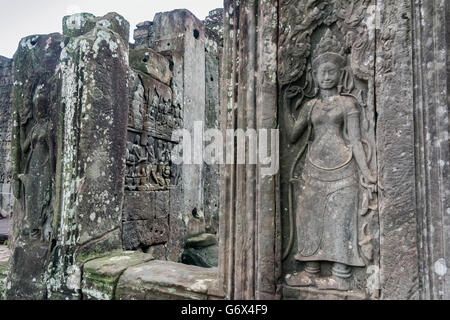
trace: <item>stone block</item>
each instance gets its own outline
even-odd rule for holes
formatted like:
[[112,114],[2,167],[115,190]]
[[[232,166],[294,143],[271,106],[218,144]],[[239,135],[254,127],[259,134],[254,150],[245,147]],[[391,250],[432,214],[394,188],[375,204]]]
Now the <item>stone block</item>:
[[185,47],[184,35],[180,34],[173,38],[167,39],[169,38],[162,39],[149,42],[149,46],[154,50],[159,53],[174,52],[182,55]]
[[154,300],[165,299],[204,300],[208,299],[210,293],[216,291],[218,274],[217,268],[212,268],[208,269],[166,261],[154,260],[143,264],[128,268],[119,279],[116,292],[115,299],[120,300]]
[[46,295],[46,285],[44,276],[50,262],[49,255],[53,231],[54,206],[56,199],[56,190],[55,183],[56,177],[57,133],[60,128],[61,85],[60,60],[64,38],[58,33],[48,35],[32,35],[22,39],[14,56],[14,85],[12,99],[13,109],[12,120],[15,124],[12,130],[11,153],[11,183],[15,198],[14,215],[8,242],[11,246],[12,256],[8,277],[9,288],[6,295],[8,299],[43,299]]
[[190,211],[191,212],[187,211],[185,213],[184,219],[186,223],[186,237],[194,237],[199,235],[205,232],[206,230],[205,223],[205,219],[204,212],[199,210],[196,207]]
[[123,221],[145,220],[149,220],[154,214],[155,200],[155,192],[125,192],[124,202],[123,209]]
[[123,223],[123,232],[122,236],[123,246],[124,250],[134,250],[138,248],[143,248],[158,244],[166,243],[168,241],[169,231],[168,216],[164,217],[145,220],[127,221]]
[[357,292],[351,291],[347,292],[331,291],[326,291],[313,288],[306,288],[292,287],[285,285],[283,285],[282,293],[285,300],[366,300],[365,294]]
[[151,223],[149,220],[140,220],[136,221],[128,221],[123,223],[122,234],[122,243],[124,250],[134,250],[140,247],[146,247],[152,244]]
[[97,258],[108,255],[111,252],[116,250],[122,246],[121,236],[120,229],[118,228],[100,238],[83,245],[76,249],[75,254],[75,260],[77,264],[81,265],[86,262],[94,258]]
[[166,245],[167,249],[167,256],[168,260],[177,262],[181,261],[181,255],[183,251],[184,245],[185,224],[183,220],[183,207],[182,203],[183,199],[183,190],[181,186],[178,186],[169,190],[170,201],[169,206],[170,204],[169,212],[170,230],[169,239]]
[[7,277],[9,266],[8,262],[10,253],[8,248],[5,246],[0,245],[0,300],[5,300],[6,296],[6,289]]
[[94,300],[111,300],[114,298],[114,294],[118,280],[121,275],[127,268],[153,260],[153,256],[149,254],[134,252],[118,252],[105,257],[89,261],[84,265],[82,287],[83,299]]
[[167,219],[167,218],[169,214],[169,191],[160,191],[154,193],[154,200],[155,198],[154,206],[152,206],[152,213],[156,219],[157,218]]
[[109,13],[101,17],[97,17],[92,14],[88,13],[80,13],[63,17],[63,34],[70,37],[77,37],[85,34],[91,31],[96,28],[103,28],[111,30],[115,32],[120,35],[122,39],[128,43],[129,39],[129,30],[130,26],[128,22],[120,15],[116,13]]
[[[115,13],[96,18],[88,17],[86,24],[94,23],[92,31],[84,32],[83,21],[79,28],[70,29],[70,38],[65,45],[61,57],[61,68],[63,81],[62,100],[65,107],[64,124],[78,123],[74,126],[66,125],[60,133],[64,138],[58,161],[65,164],[62,168],[62,181],[61,211],[75,210],[77,217],[77,228],[79,233],[78,244],[83,245],[119,228],[121,221],[121,212],[123,199],[125,164],[122,160],[125,156],[129,91],[127,84],[129,68],[128,63],[128,37],[122,33],[128,33],[128,22]],[[74,15],[64,19],[66,25],[71,21],[76,21],[81,15]],[[79,68],[81,64],[86,67],[81,69],[80,73],[74,74],[73,70]],[[61,230],[73,230],[71,225]],[[78,81],[81,77],[85,81]]]
[[212,245],[207,247],[192,247],[187,249],[183,252],[182,259],[182,263],[190,265],[193,265],[206,268],[217,267],[218,265],[219,245]]
[[142,73],[146,74],[159,81],[167,85],[170,85],[170,81],[172,77],[169,61],[167,58],[151,49],[139,49],[137,50],[130,50],[129,59],[131,67],[135,70]]
[[153,223],[150,229],[152,236],[151,235],[152,243],[153,244],[162,244],[167,242],[168,240],[169,228],[168,218],[167,216],[165,217],[161,217],[155,218]]
[[43,246],[36,246],[34,247],[16,247],[11,256],[10,261],[10,269],[7,280],[7,284],[6,299],[11,300],[43,300],[46,296],[46,285],[43,280],[44,276],[44,272],[43,272],[47,254],[47,247]]
[[186,247],[189,248],[193,248],[191,247],[198,248],[207,247],[212,245],[216,245],[217,244],[217,240],[215,235],[206,233],[205,233],[189,238],[186,242]]
[[156,260],[167,260],[166,257],[166,252],[167,252],[165,244],[159,244],[157,245],[153,245],[146,250],[145,252],[152,255]]

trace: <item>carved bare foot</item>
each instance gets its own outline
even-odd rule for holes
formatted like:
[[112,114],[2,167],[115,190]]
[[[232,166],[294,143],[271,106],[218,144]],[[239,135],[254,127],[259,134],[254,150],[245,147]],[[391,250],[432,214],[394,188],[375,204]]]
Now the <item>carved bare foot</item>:
[[316,280],[317,288],[321,290],[334,290],[345,291],[349,290],[350,286],[349,281],[350,280],[334,276],[330,276],[332,277],[328,277],[320,278]]
[[316,274],[309,273],[305,271],[303,271],[299,273],[294,272],[296,273],[286,275],[285,279],[285,283],[290,286],[297,287],[299,287],[314,286],[317,276]]

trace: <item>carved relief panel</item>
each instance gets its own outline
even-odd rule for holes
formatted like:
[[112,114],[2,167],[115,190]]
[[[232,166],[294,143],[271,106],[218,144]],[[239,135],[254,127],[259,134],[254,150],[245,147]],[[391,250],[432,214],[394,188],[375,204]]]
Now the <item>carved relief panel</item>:
[[374,5],[371,0],[337,1],[301,1],[283,0],[281,6],[281,25],[279,37],[280,122],[281,138],[281,189],[284,295],[298,298],[305,295],[335,295],[342,297],[355,295],[356,298],[378,298],[378,270],[379,258],[377,200],[377,176],[375,163],[374,112]]
[[133,130],[129,130],[128,135],[126,164],[127,162],[126,181],[126,190],[133,191],[154,191],[169,190],[172,186],[176,186],[180,177],[177,166],[171,163],[171,152],[176,144],[145,132],[137,132]]
[[[170,255],[169,214],[171,194],[180,184],[180,167],[172,163],[171,154],[177,142],[171,141],[172,131],[183,126],[181,106],[174,105],[172,90],[170,86],[170,71],[167,76],[154,79],[158,74],[149,75],[148,70],[161,70],[165,58],[145,49],[132,52],[130,62],[133,69],[130,79],[130,96],[126,152],[125,197],[123,213],[123,245],[125,250],[134,250],[138,249],[151,252],[160,259],[165,259],[166,255]],[[150,60],[149,56],[158,58],[160,60]]]
[[177,166],[171,162],[171,153],[176,143],[170,140],[173,130],[182,126],[181,106],[172,105],[172,92],[169,87],[150,77],[135,74],[133,78],[134,88],[130,96],[129,125],[127,141],[126,170],[126,190],[133,191],[150,191],[167,190],[172,186],[178,185],[180,174]]

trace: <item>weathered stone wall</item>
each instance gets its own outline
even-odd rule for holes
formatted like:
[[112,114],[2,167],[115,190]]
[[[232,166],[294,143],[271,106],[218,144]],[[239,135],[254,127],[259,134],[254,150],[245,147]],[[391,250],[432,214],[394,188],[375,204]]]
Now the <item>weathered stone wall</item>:
[[[279,292],[284,299],[444,299],[448,297],[448,181],[448,48],[448,32],[449,4],[444,1],[314,1],[304,2],[285,0],[269,2],[258,1],[258,14],[252,1],[225,1],[225,8],[222,107],[224,123],[229,127],[252,126],[255,107],[253,91],[254,59],[267,65],[258,72],[258,77],[270,76],[271,67],[276,66],[279,92],[265,88],[264,100],[256,99],[257,117],[274,120],[281,131],[280,175],[274,178],[271,190],[262,179],[255,184],[248,178],[252,166],[227,166],[223,172],[223,192],[221,196],[221,258],[220,273],[224,289],[229,297],[258,297],[258,281],[253,278],[261,270],[271,267],[266,274],[265,297],[276,297]],[[352,130],[357,130],[363,153],[355,142],[351,149],[358,161],[361,186],[370,192],[359,193],[357,220],[366,222],[349,233],[357,234],[359,252],[366,261],[365,266],[356,266],[352,273],[352,291],[337,285],[338,280],[324,281],[329,270],[323,269],[315,276],[306,277],[303,265],[307,261],[294,246],[317,234],[307,234],[315,228],[314,223],[325,224],[316,217],[308,221],[298,219],[305,211],[318,209],[325,201],[309,202],[305,207],[305,194],[311,187],[312,169],[303,169],[311,158],[304,159],[309,145],[316,138],[308,134],[295,145],[284,136],[290,128],[284,122],[290,98],[296,127],[313,131],[304,124],[318,117],[317,113],[311,116],[315,104],[330,103],[314,89],[315,82],[320,81],[314,73],[316,58],[333,60],[338,65],[346,63],[350,69],[340,69],[343,75],[337,92],[358,102],[359,123],[345,132],[352,138]],[[255,214],[258,219],[248,213],[254,208],[248,200],[248,187],[265,200],[270,212],[259,207]],[[326,193],[332,191],[332,184],[339,179],[327,173],[315,187],[328,185]],[[254,29],[263,20],[268,31],[259,31],[255,41]],[[278,35],[277,51],[273,49],[275,40],[270,38],[270,25]],[[252,232],[259,227],[267,235],[259,248],[259,234]],[[277,100],[275,111],[262,102]],[[348,204],[344,198],[336,207],[336,213]],[[269,246],[269,250],[263,251],[254,259],[257,250]],[[311,230],[305,230],[299,222],[309,223]],[[289,186],[307,179],[299,188]],[[332,237],[347,230],[341,226]],[[336,44],[346,48],[339,53]],[[309,265],[311,275],[316,270]],[[262,82],[268,87],[270,80]],[[302,175],[305,170],[311,177]],[[315,121],[314,126],[323,124]]]
[[[218,186],[218,166],[208,171],[202,163],[178,166],[172,163],[171,152],[180,141],[172,141],[173,130],[187,129],[194,135],[194,121],[207,121],[208,128],[218,128],[219,47],[214,39],[205,44],[203,24],[188,11],[179,10],[157,16],[155,26],[160,27],[156,34],[159,38],[170,37],[177,41],[169,51],[164,45],[166,39],[152,40],[150,47],[128,50],[128,23],[114,12],[100,18],[84,12],[63,18],[63,34],[29,36],[22,40],[14,59],[16,65],[14,95],[13,168],[14,191],[17,197],[12,232],[11,263],[5,283],[7,299],[110,299],[114,296],[108,290],[117,287],[118,277],[108,284],[89,273],[87,262],[115,251],[114,256],[119,255],[121,249],[143,251],[152,255],[125,255],[124,259],[131,259],[126,268],[154,259],[180,261],[188,237],[204,233],[206,229],[203,205],[205,188],[209,198],[208,231],[217,234]],[[205,245],[215,258],[208,257],[208,267],[217,265],[217,247],[214,235],[208,235],[189,246]],[[90,282],[98,280],[103,284],[101,290]],[[201,154],[203,141],[194,141]],[[216,270],[210,270],[208,276],[216,277]],[[203,174],[207,175],[207,185],[203,186]],[[202,132],[197,130],[197,139],[202,139]],[[185,23],[185,28],[178,25],[180,21]],[[210,51],[205,59],[205,48]]]
[[61,47],[64,38],[59,34],[29,36],[21,40],[14,58],[13,122],[11,154],[13,189],[15,199],[10,238],[12,240],[10,266],[8,276],[6,298],[11,299],[42,299],[47,297],[45,274],[50,261],[52,241],[55,237],[52,227],[54,219],[57,189],[55,185],[57,144],[59,125],[59,111],[61,92],[61,79],[59,71]]
[[121,212],[124,186],[127,116],[128,112],[128,36],[129,24],[119,15],[113,13],[97,18],[89,14],[79,14],[65,17],[63,21],[64,35],[32,36],[23,39],[14,58],[14,74],[15,80],[13,106],[14,127],[13,132],[12,155],[15,202],[12,233],[13,241],[11,264],[7,282],[7,299],[75,299],[80,297],[81,275],[83,263],[95,256],[120,247]]
[[[220,71],[222,59],[223,37],[223,9],[217,9],[210,12],[209,16],[204,20],[206,36],[205,41],[205,82],[206,86],[205,107],[205,130],[212,129],[221,129],[220,104],[220,94],[219,96],[221,74]],[[204,166],[203,175],[204,187],[204,205],[205,227],[206,232],[213,234],[218,234],[219,226],[220,184],[219,186],[220,179],[219,164],[210,164]]]
[[180,106],[173,105],[173,95],[172,90],[169,86],[172,80],[172,73],[170,69],[170,63],[168,59],[150,49],[131,49],[130,54],[130,64],[133,70],[130,80],[130,102],[127,143],[127,167],[123,219],[123,246],[125,250],[134,250],[139,249],[153,254],[156,258],[165,260],[169,257],[174,257],[178,262],[182,247],[172,245],[182,238],[183,232],[171,232],[169,230],[181,222],[169,217],[171,197],[171,189],[178,189],[181,172],[180,168],[171,162],[171,152],[178,142],[172,141],[172,132],[183,126],[183,121]]
[[183,163],[181,182],[183,186],[182,217],[186,225],[186,236],[202,233],[205,229],[204,224],[203,164],[201,159],[197,159],[203,150],[203,133],[198,129],[194,129],[195,122],[200,121],[204,124],[205,114],[205,63],[205,35],[203,23],[187,10],[175,10],[170,12],[156,14],[152,25],[149,42],[150,47],[159,52],[173,52],[178,54],[182,61],[174,61],[174,66],[180,63],[182,82],[174,80],[174,94],[182,98],[184,129],[188,130],[192,138],[192,151],[196,158],[192,157],[192,164]]
[[[0,298],[14,299],[148,299],[165,298],[212,299],[445,299],[449,298],[448,111],[449,32],[450,5],[445,1],[389,1],[367,0],[341,1],[251,1],[225,0],[222,52],[219,10],[213,11],[203,24],[185,9],[157,14],[153,22],[139,23],[132,51],[128,49],[128,23],[114,12],[101,18],[82,13],[64,18],[62,34],[40,35],[23,38],[14,57],[13,76],[8,73],[12,61],[2,60],[0,91],[3,109],[13,77],[11,156],[14,208],[9,269],[5,263],[7,254],[0,253]],[[173,131],[182,127],[198,138],[191,143],[201,151],[203,147],[202,132],[193,124],[201,120],[206,128],[237,129],[281,129],[280,173],[272,175],[263,174],[263,165],[228,164],[220,167],[197,164],[174,165],[169,158],[180,142],[172,138]],[[315,213],[332,198],[330,217],[336,221],[338,212],[357,220],[352,228],[332,222],[327,241],[344,232],[352,240],[347,248],[361,258],[349,271],[342,261],[328,260],[320,265],[319,274],[304,262],[324,262],[317,258],[305,260],[299,248],[303,241],[313,239],[318,234],[307,234],[325,221],[301,220],[298,208]],[[342,177],[334,171],[348,166],[312,171],[307,165],[314,127],[329,121],[335,111],[331,132],[342,134],[344,142],[351,142],[351,158],[359,164]],[[213,252],[216,238],[203,232],[219,233],[220,245],[219,268],[206,269],[178,264],[184,249],[203,244]],[[331,61],[339,70],[329,88],[317,68]],[[294,125],[308,134],[293,143],[288,115],[296,118]],[[334,194],[352,186],[353,190],[336,201]],[[335,137],[322,143],[331,147],[342,142]],[[337,157],[337,152],[324,157],[330,162]],[[311,179],[313,171],[322,179]],[[240,150],[233,140],[235,155]],[[311,224],[307,231],[301,221]],[[242,150],[250,157],[248,146]],[[340,246],[332,254],[346,249]]]
[[450,17],[450,7],[448,1],[378,1],[377,6],[377,53],[376,78],[377,112],[377,146],[380,186],[380,227],[381,287],[382,299],[448,299],[450,292],[449,272],[450,258],[448,254],[449,238],[449,190],[448,169],[449,165],[448,132],[448,122],[449,82],[448,78],[449,40],[448,24]]
[[123,160],[125,155],[128,106],[128,43],[129,23],[118,14],[110,13],[103,17],[81,14],[65,17],[63,21],[63,31],[68,40],[61,53],[62,88],[61,93],[64,110],[63,128],[60,134],[63,139],[59,145],[58,174],[56,182],[61,189],[58,217],[59,222],[57,242],[55,252],[60,261],[49,267],[49,291],[76,297],[80,286],[81,265],[94,253],[120,247],[119,229],[121,224],[121,210],[123,199],[125,164]]
[[0,214],[5,217],[9,216],[12,210],[11,204],[10,163],[11,135],[12,128],[11,113],[11,99],[13,84],[13,78],[12,59],[10,59],[0,56],[0,108],[1,112],[0,117]]
[[[167,151],[167,155],[179,142],[169,140],[174,129],[186,129],[191,135],[192,150],[197,147],[196,153],[201,155],[203,150],[203,129],[219,128],[219,109],[218,90],[220,76],[219,69],[220,47],[218,43],[220,28],[217,24],[221,19],[220,10],[210,19],[211,31],[208,38],[203,23],[187,10],[175,10],[171,12],[158,13],[152,22],[140,23],[134,33],[135,42],[134,47],[135,52],[153,52],[147,64],[159,65],[161,59],[166,59],[170,65],[171,77],[164,92],[168,92],[167,110],[155,110],[155,117],[169,120],[165,125],[166,141],[170,141],[171,146]],[[168,189],[168,196],[155,202],[157,214],[168,211],[170,223],[167,227],[171,231],[166,240],[165,249],[160,247],[159,252],[166,250],[166,256],[169,260],[178,261],[186,239],[205,232],[216,234],[218,229],[219,190],[218,185],[218,165],[207,166],[199,157],[190,160],[194,164],[184,163],[178,166],[170,165],[173,182]],[[194,128],[197,121],[204,127]],[[149,94],[148,105],[153,103]],[[156,246],[151,251],[155,254]],[[152,59],[156,55],[161,58]],[[161,194],[155,191],[155,195]]]
[[[220,246],[219,267],[221,280],[220,285],[229,299],[274,299],[279,293],[276,286],[280,271],[279,220],[277,177],[272,175],[264,175],[261,170],[265,165],[228,164],[222,167],[221,175],[220,216]],[[221,90],[221,113],[222,129],[275,129],[277,125],[277,81],[276,74],[278,9],[276,1],[224,1],[224,39]],[[249,157],[250,149],[246,142],[245,157]],[[235,155],[238,149],[235,140],[232,145]],[[269,143],[268,152],[275,152]]]

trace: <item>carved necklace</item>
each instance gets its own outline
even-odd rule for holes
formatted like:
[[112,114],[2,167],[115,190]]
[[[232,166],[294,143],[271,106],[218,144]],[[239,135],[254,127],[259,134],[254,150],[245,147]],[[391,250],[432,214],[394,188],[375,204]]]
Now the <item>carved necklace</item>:
[[321,100],[321,108],[325,111],[327,112],[335,108],[336,107],[335,102],[336,102],[334,96],[330,97],[329,97],[322,99]]

